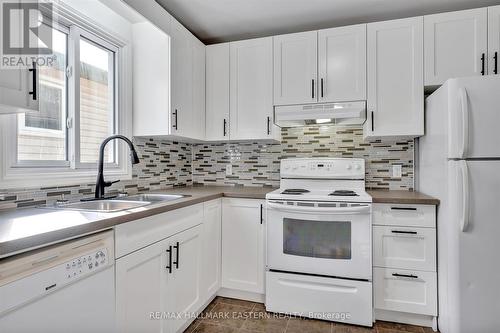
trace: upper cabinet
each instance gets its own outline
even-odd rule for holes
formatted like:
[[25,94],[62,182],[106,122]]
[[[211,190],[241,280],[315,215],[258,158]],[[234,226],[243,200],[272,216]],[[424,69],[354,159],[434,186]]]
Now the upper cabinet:
[[425,86],[440,85],[450,78],[479,75],[483,75],[487,74],[487,8],[475,9],[424,16],[425,63]]
[[38,111],[39,102],[39,86],[37,76],[37,71],[39,70],[35,65],[31,68],[27,69],[23,68],[19,69],[0,69],[0,114],[5,113],[19,113],[29,111]]
[[[167,134],[170,127],[170,82],[168,79],[170,76],[170,37],[155,26],[149,22],[142,22],[133,25],[133,58],[142,60],[134,62],[133,71],[133,127],[134,135],[138,136],[147,135],[163,135]],[[155,67],[150,65],[155,63]]]
[[334,102],[366,100],[366,24],[322,30],[318,31],[318,54],[319,58],[318,65],[319,71],[318,86],[319,94],[318,92],[319,101],[324,102]]
[[173,135],[195,139],[204,139],[204,128],[205,98],[204,94],[205,76],[205,67],[204,63],[205,53],[204,45],[198,40],[183,26],[178,21],[173,20],[171,27],[171,78],[170,82],[171,86],[171,131]]
[[362,100],[366,100],[366,25],[360,25],[283,35],[274,37],[274,105],[284,105],[303,104],[321,102],[336,102]]
[[212,141],[229,140],[229,94],[230,90],[229,86],[230,66],[229,67],[230,47],[228,42],[220,44],[210,45],[206,47],[206,120],[205,124],[206,132],[206,140]]
[[300,104],[317,102],[317,86],[318,82],[317,77],[317,31],[307,32],[283,35],[273,37],[274,49],[274,105]]
[[488,8],[488,73],[491,75],[495,75],[499,74],[499,65],[500,47],[500,6],[494,6]]
[[272,37],[267,37],[230,43],[230,136],[231,140],[273,139],[275,134],[273,123],[273,44]]
[[134,51],[134,136],[172,136],[198,140],[203,140],[205,136],[205,46],[177,21],[173,17],[170,26],[170,37],[147,21],[133,26]]
[[424,135],[423,46],[423,17],[412,18],[367,24],[367,48],[368,60],[367,65],[368,83],[367,106],[367,120],[364,126],[364,137],[403,136],[413,137]]

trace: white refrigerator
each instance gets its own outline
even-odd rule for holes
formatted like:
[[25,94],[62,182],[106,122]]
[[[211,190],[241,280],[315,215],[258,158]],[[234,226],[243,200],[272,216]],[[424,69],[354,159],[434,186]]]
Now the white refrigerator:
[[449,80],[426,99],[426,135],[418,140],[418,190],[442,200],[438,209],[437,231],[438,235],[438,322],[440,333],[469,333],[474,332],[491,333],[500,331],[500,76],[485,76]]

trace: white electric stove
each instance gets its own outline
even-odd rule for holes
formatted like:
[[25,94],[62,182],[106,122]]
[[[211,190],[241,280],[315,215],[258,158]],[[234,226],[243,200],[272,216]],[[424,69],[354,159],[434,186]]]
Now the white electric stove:
[[294,313],[301,316],[368,326],[372,326],[372,285],[371,198],[365,191],[365,168],[363,159],[322,158],[320,159],[286,159],[281,161],[280,189],[266,194],[267,231],[266,310],[274,312]]

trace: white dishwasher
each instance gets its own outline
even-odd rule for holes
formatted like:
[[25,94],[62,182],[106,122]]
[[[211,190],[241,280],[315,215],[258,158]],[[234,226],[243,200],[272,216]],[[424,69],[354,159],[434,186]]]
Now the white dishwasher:
[[33,332],[48,333],[84,333],[107,333],[115,331],[115,310],[114,245],[113,230],[100,233],[30,252],[0,261],[0,332],[17,333]]

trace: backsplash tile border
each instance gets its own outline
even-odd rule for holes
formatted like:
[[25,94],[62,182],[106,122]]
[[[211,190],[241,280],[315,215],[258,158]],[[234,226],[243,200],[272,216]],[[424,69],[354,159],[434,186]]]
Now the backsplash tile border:
[[[134,138],[133,141],[142,162],[133,167],[132,179],[122,181],[107,189],[107,193],[125,192],[129,194],[178,186],[204,185],[258,186],[275,187],[279,185],[279,164],[281,159],[297,157],[347,157],[364,158],[366,162],[366,185],[368,189],[414,190],[414,140],[376,140],[364,141],[361,127],[312,126],[301,128],[282,128],[282,143],[269,143],[255,142],[192,144],[152,138]],[[0,189],[0,194],[7,194],[5,200],[0,202],[0,209],[31,206],[55,202],[64,194],[65,199],[74,201],[93,195],[94,183],[59,186],[7,189]],[[395,164],[402,164],[402,178],[396,179],[391,177],[391,167]],[[233,175],[225,176],[225,165],[232,163]]]

